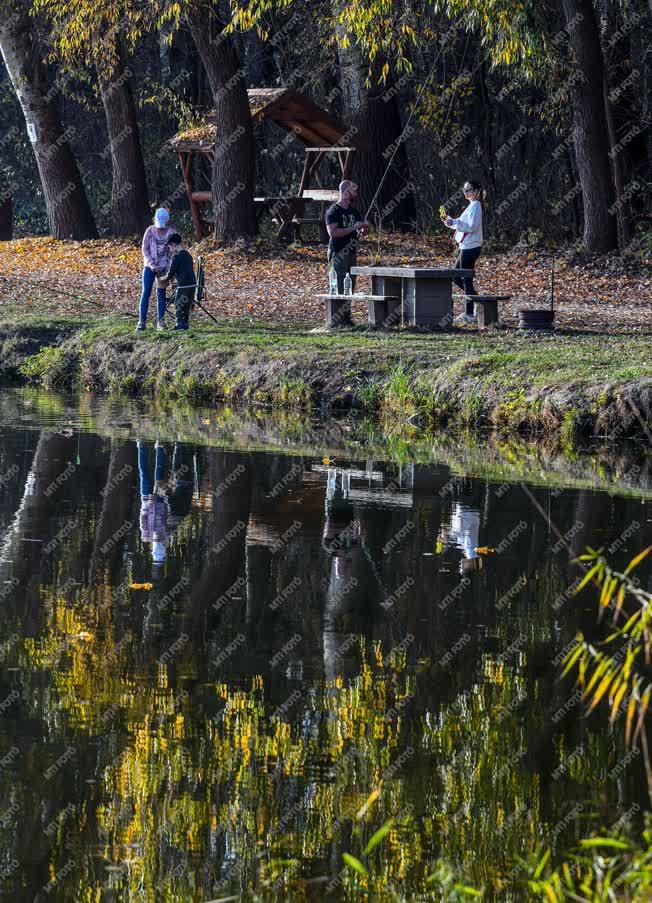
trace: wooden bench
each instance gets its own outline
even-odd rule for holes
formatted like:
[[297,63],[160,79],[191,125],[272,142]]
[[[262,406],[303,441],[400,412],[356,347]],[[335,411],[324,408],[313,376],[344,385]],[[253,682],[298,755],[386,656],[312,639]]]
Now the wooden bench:
[[483,328],[495,323],[499,323],[498,308],[498,302],[506,301],[511,299],[511,295],[464,295],[464,301],[473,301],[477,306],[478,327]]
[[394,325],[400,321],[400,299],[395,296],[363,294],[318,294],[316,298],[326,301],[326,312],[325,323],[328,328],[353,325],[351,314],[351,301],[366,301],[368,305],[368,325],[378,328],[385,326]]

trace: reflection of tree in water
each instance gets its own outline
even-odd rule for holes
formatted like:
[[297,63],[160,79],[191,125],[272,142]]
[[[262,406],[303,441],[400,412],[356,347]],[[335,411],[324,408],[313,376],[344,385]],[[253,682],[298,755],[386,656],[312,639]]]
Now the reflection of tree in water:
[[[609,795],[606,742],[599,732],[581,732],[572,715],[550,730],[549,712],[568,698],[542,671],[551,651],[564,643],[559,624],[551,626],[550,597],[564,585],[567,556],[547,557],[544,530],[523,534],[501,564],[500,581],[489,566],[455,604],[441,612],[436,604],[460,579],[424,553],[435,545],[445,505],[435,487],[416,495],[409,515],[415,524],[398,554],[381,554],[408,516],[398,508],[380,513],[351,502],[340,482],[330,497],[323,482],[302,490],[302,503],[269,494],[289,465],[262,477],[255,457],[198,450],[202,479],[187,515],[178,525],[156,593],[159,623],[143,636],[143,615],[150,597],[128,586],[152,564],[138,537],[134,446],[96,447],[87,471],[68,487],[70,529],[50,559],[28,552],[42,585],[35,599],[27,594],[8,631],[19,629],[28,610],[32,637],[8,652],[24,691],[18,711],[31,733],[19,736],[22,760],[0,794],[1,816],[18,799],[21,813],[0,824],[3,846],[22,862],[31,843],[35,866],[28,880],[40,886],[72,858],[75,867],[63,881],[62,898],[81,899],[107,887],[120,899],[209,898],[243,892],[286,874],[276,896],[318,899],[323,885],[299,886],[292,864],[281,869],[273,860],[299,860],[304,878],[336,874],[342,850],[351,850],[351,826],[373,788],[384,791],[361,820],[367,838],[388,816],[407,815],[373,856],[377,889],[394,881],[408,893],[421,889],[431,861],[442,853],[472,880],[496,882],[510,868],[513,855],[531,850],[582,790]],[[209,663],[246,624],[260,642],[273,635],[273,651],[300,625],[305,659],[322,657],[323,670],[298,681],[287,667],[273,669],[247,645],[217,668]],[[56,536],[63,523],[52,514],[62,495],[30,499],[18,533],[37,527],[44,542]],[[36,459],[37,486],[50,485],[70,448],[56,439],[57,465],[46,465],[42,447]],[[416,588],[385,613],[378,604],[403,579],[403,571],[416,575]],[[523,574],[536,579],[526,599],[518,597],[496,612],[495,602]],[[305,583],[287,608],[269,611],[269,604],[297,572]],[[129,462],[135,471],[90,506],[88,485],[106,485]],[[473,637],[450,668],[437,663],[463,628]],[[523,501],[507,497],[501,508],[510,515],[487,526],[503,536]],[[304,519],[302,532],[277,553],[275,544],[297,517]],[[210,604],[243,576],[240,592],[216,612]],[[557,781],[549,775],[580,743],[582,749]],[[475,614],[498,641],[479,641],[472,620]],[[211,553],[241,521],[247,525],[217,555]],[[390,779],[387,772],[408,747],[415,752]],[[72,745],[75,751],[49,779],[44,774]],[[562,608],[555,618],[571,637],[574,622]],[[170,592],[185,573],[192,581],[181,598]],[[342,597],[340,590],[358,574],[361,588]],[[125,519],[135,528],[107,547]],[[244,466],[236,482],[225,485],[225,476]],[[90,586],[84,562],[93,561]],[[56,821],[69,801],[74,810]],[[190,638],[168,653],[182,634]],[[399,646],[408,631],[414,644]]]

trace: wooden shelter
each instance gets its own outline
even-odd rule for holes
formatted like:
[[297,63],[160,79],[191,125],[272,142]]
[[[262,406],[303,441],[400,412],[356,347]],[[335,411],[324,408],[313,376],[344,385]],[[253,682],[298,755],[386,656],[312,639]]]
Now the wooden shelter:
[[[324,160],[334,155],[339,163],[342,179],[350,178],[354,154],[367,148],[367,144],[354,128],[350,128],[298,91],[287,88],[252,88],[247,91],[254,126],[263,121],[273,122],[304,144],[305,158],[298,192],[295,196],[275,197],[255,197],[258,215],[267,209],[279,226],[278,236],[289,237],[304,223],[323,223],[324,206],[338,199],[337,186],[325,187],[321,184],[319,169]],[[214,110],[207,115],[205,122],[177,134],[166,143],[165,147],[179,155],[196,237],[200,240],[211,228],[201,217],[201,204],[213,204],[211,191],[197,190],[193,184],[193,162],[196,154],[205,155],[212,163],[216,146],[220,139],[216,115]],[[308,203],[318,204],[320,216],[306,217],[306,207]]]

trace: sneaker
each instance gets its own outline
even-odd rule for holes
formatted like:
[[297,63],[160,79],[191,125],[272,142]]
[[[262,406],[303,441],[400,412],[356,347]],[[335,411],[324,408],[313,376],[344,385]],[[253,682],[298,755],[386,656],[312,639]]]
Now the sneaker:
[[157,331],[165,331],[166,327],[163,321],[157,321],[156,328]]
[[469,324],[477,322],[477,317],[465,312],[455,317],[453,322],[463,324]]
[[136,331],[143,331],[146,329],[146,325],[144,321],[139,321],[136,328]]

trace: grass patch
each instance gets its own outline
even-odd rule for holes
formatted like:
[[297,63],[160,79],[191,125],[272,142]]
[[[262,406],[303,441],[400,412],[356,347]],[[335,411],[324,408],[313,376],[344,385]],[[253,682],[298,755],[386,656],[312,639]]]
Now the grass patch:
[[449,424],[476,429],[491,425],[506,431],[558,431],[569,444],[578,432],[587,432],[598,416],[607,430],[623,416],[619,395],[634,392],[645,419],[649,419],[649,381],[652,377],[652,340],[644,335],[553,334],[541,335],[510,331],[430,333],[408,330],[381,332],[358,327],[340,332],[314,333],[311,325],[225,320],[218,326],[196,317],[189,333],[134,331],[135,321],[119,315],[77,317],[5,307],[0,325],[0,368],[50,388],[73,385],[128,395],[154,394],[201,404],[252,402],[307,410],[313,404],[354,406],[389,419],[417,418],[429,424]]

